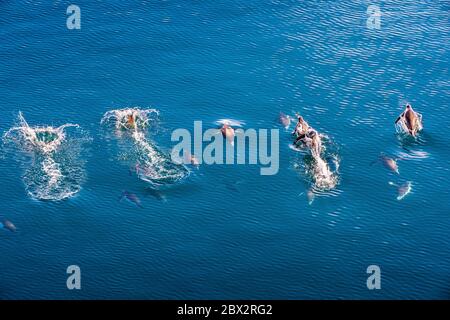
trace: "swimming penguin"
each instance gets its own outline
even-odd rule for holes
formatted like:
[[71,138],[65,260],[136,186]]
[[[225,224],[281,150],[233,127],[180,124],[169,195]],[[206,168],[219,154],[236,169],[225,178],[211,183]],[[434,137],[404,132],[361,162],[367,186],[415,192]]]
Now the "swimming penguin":
[[395,186],[399,189],[396,190],[398,191],[397,200],[401,200],[407,195],[411,192],[412,188],[412,183],[409,181],[408,181],[401,185],[400,186],[392,182],[389,182],[390,185]]
[[397,161],[389,157],[385,156],[381,156],[380,159],[385,167],[398,174],[399,174],[399,171]]
[[124,199],[126,199],[131,202],[135,204],[137,207],[142,208],[144,208],[143,207],[140,200],[137,196],[136,194],[131,193],[127,191],[123,191],[122,195],[121,196],[119,201],[121,201]]
[[309,189],[307,192],[307,197],[309,206],[310,205],[312,205],[313,201],[314,203],[315,195],[312,189]]
[[160,191],[152,188],[147,188],[146,190],[150,196],[151,196],[160,201],[166,202],[167,200],[166,196]]
[[16,226],[11,222],[9,220],[5,220],[2,222],[0,222],[0,229],[3,228],[4,228],[12,232],[16,232],[17,230]]
[[405,109],[403,113],[396,119],[395,124],[398,125],[399,123],[402,124],[403,130],[409,134],[414,137],[417,135],[418,131],[422,130],[421,116],[416,112],[413,110],[410,104],[407,104]]
[[298,121],[292,133],[294,136],[298,138],[300,136],[307,133],[308,129],[310,128],[308,123],[304,120],[302,116],[298,115]]
[[397,165],[397,160],[394,159],[384,155],[380,155],[379,159],[376,160],[371,163],[371,165],[372,165],[378,161],[382,161],[380,162],[388,169],[395,173],[399,174],[398,163]]
[[[307,197],[308,203],[311,206],[315,199],[315,194],[312,187],[306,191],[306,197]],[[305,192],[303,192],[298,195],[301,196],[305,193]]]
[[222,134],[223,137],[232,145],[234,145],[234,141],[235,133],[234,129],[229,125],[228,124],[224,124],[221,128],[220,130]]
[[291,120],[290,116],[285,114],[282,112],[280,112],[279,117],[279,121],[285,129],[288,129],[290,125]]
[[197,168],[198,168],[200,164],[199,161],[195,155],[187,153],[186,155],[185,153],[185,159],[184,159],[186,164],[190,164]]

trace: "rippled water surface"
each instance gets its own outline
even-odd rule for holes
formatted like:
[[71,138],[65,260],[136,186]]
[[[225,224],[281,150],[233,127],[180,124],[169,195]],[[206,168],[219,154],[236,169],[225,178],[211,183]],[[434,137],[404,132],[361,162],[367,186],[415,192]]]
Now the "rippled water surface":
[[[400,299],[450,299],[450,195],[449,168],[450,160],[449,75],[449,1],[381,1],[381,30],[366,28],[368,1],[81,1],[77,2],[81,9],[81,30],[67,30],[65,1],[0,1],[0,129],[2,136],[17,124],[20,110],[30,127],[59,127],[70,122],[80,128],[65,128],[65,138],[57,152],[43,153],[27,143],[3,142],[0,157],[0,218],[14,222],[18,232],[0,229],[0,299],[35,298],[142,298],[165,299],[179,298]],[[145,145],[166,166],[164,155],[174,146],[169,137],[175,128],[193,129],[194,120],[202,120],[204,129],[215,128],[219,119],[240,119],[246,128],[280,128],[280,170],[276,176],[260,176],[259,166],[208,166],[165,167],[184,179],[166,188],[151,188],[153,184],[137,177],[132,156]],[[276,121],[280,111],[293,116],[299,111],[312,126],[328,137],[326,160],[339,165],[336,185],[328,190],[310,190],[309,158],[291,147],[291,136]],[[131,107],[159,110],[158,121],[145,131],[139,143],[99,124],[105,112]],[[424,116],[424,130],[416,140],[398,137],[393,123],[407,101]],[[82,269],[82,291],[66,290],[66,267],[75,263]],[[373,263],[381,267],[382,290],[371,291],[366,288],[366,268]],[[378,160],[381,155],[397,159],[399,174],[390,171]],[[61,201],[39,200],[39,194],[61,195],[61,190],[71,192]],[[398,187],[410,183],[411,192],[398,201]],[[121,199],[124,191],[137,196],[139,204]],[[153,179],[160,167],[142,170]],[[52,187],[52,177],[62,189]]]

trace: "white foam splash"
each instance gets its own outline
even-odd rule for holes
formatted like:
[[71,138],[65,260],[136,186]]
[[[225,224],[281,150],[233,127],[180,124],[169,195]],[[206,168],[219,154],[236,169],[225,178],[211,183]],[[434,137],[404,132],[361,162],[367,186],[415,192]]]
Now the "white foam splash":
[[[32,163],[27,165],[23,179],[27,192],[32,198],[40,200],[61,200],[72,196],[80,190],[83,175],[80,167],[72,166],[71,152],[62,152],[63,145],[66,140],[66,136],[65,129],[71,127],[80,128],[75,124],[65,124],[58,127],[44,126],[30,127],[21,112],[19,112],[18,119],[18,125],[13,127],[4,134],[3,139],[4,143],[13,142],[15,146],[19,147],[19,151],[24,152],[32,158]],[[75,144],[71,143],[72,149],[75,150]]]
[[229,119],[220,119],[216,121],[215,124],[220,125],[225,125],[237,127],[243,127],[245,124],[245,122],[239,120]]
[[430,155],[428,152],[419,150],[407,150],[407,152],[399,152],[398,154],[398,158],[401,159],[415,160],[418,159],[425,159],[430,157]]
[[[55,128],[50,126],[44,127],[30,127],[23,116],[23,115],[20,111],[18,117],[19,122],[19,126],[14,127],[10,129],[4,134],[4,138],[9,139],[11,138],[14,139],[16,138],[24,140],[22,141],[36,147],[40,151],[44,153],[50,153],[57,150],[58,148],[65,139],[65,134],[64,129],[70,127],[80,127],[75,124],[65,124],[59,127]],[[15,134],[18,134],[18,136],[14,137]]]
[[130,131],[142,130],[150,126],[152,121],[159,115],[159,111],[155,109],[141,109],[137,107],[128,108],[112,110],[105,113],[101,121],[101,124],[113,124],[117,130],[123,130],[132,130]]

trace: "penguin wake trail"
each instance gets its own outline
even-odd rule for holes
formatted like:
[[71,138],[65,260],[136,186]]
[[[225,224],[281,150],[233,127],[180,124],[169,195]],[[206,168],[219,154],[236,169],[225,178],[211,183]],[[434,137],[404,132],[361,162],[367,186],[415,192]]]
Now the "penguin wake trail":
[[[301,169],[301,173],[311,182],[311,189],[318,193],[335,189],[339,182],[339,174],[340,158],[337,150],[334,150],[335,145],[330,141],[329,137],[323,134],[319,134],[323,145],[318,153],[314,150],[308,150],[311,152],[307,152],[302,160],[298,161],[294,164],[294,168]],[[305,150],[298,147],[291,146],[291,149],[305,153]]]
[[184,179],[189,175],[189,171],[184,165],[174,163],[171,159],[169,155],[161,151],[159,147],[147,138],[147,132],[153,125],[157,126],[159,113],[156,109],[125,108],[106,112],[101,121],[103,125],[115,128],[115,134],[119,142],[119,147],[123,149],[125,156],[123,157],[134,170],[139,179],[149,183],[154,187],[160,187],[176,183]]

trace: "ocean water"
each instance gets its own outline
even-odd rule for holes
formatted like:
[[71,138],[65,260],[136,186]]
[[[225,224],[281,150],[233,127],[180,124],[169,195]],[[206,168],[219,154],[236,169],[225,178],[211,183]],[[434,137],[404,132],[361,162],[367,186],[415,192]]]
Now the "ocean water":
[[[77,1],[81,11],[81,30],[67,30],[66,23],[68,1],[0,1],[0,131],[2,135],[17,125],[20,110],[30,126],[76,124],[80,127],[64,129],[66,136],[55,157],[38,154],[24,141],[3,144],[0,156],[0,218],[14,222],[18,232],[0,229],[0,299],[450,299],[450,221],[449,166],[450,162],[449,1],[180,1]],[[280,128],[280,169],[277,175],[261,176],[259,165],[202,165],[197,169],[190,167],[189,177],[157,192],[130,171],[129,151],[134,147],[100,122],[105,112],[128,107],[153,108],[159,111],[158,121],[148,130],[147,140],[166,153],[175,145],[169,139],[174,128],[193,129],[194,121],[201,120],[205,129],[217,127],[216,120],[227,118],[245,121],[245,128]],[[329,137],[328,150],[339,163],[338,184],[329,191],[317,191],[311,204],[307,197],[312,178],[305,173],[307,156],[290,148],[292,137],[275,121],[280,111],[293,116],[300,112],[311,125]],[[417,140],[403,139],[396,135],[393,123],[407,102],[423,115],[424,129]],[[80,266],[82,290],[68,290],[66,268],[70,265]],[[367,290],[367,266],[378,265],[381,270],[381,290]],[[366,9],[371,4],[378,4],[382,13],[380,29],[368,29]],[[398,160],[399,174],[393,173],[376,161],[381,153]],[[58,191],[45,189],[49,172],[57,175],[62,184]],[[411,192],[399,201],[395,185],[411,181]],[[143,208],[119,199],[124,190],[137,195]],[[52,200],[70,194],[65,200]]]

